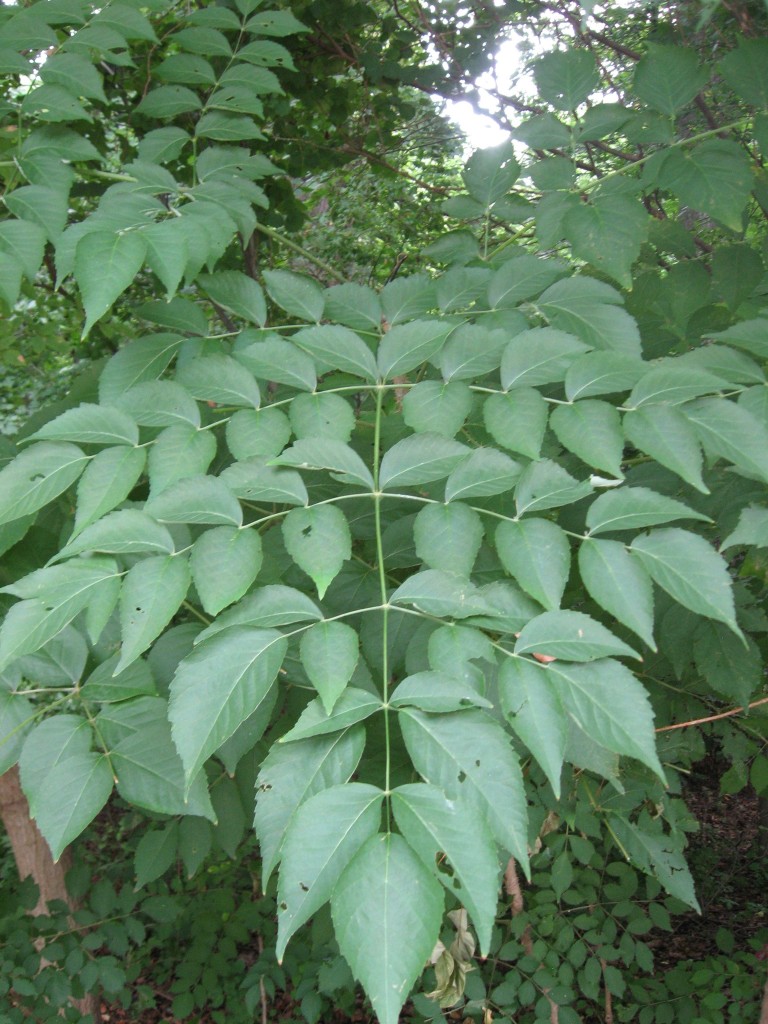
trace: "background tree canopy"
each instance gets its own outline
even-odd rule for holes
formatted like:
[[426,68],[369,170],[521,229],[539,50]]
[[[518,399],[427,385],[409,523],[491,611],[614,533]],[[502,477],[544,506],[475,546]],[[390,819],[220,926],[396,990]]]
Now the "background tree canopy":
[[[463,1018],[489,1022],[748,1021],[759,1013],[764,926],[722,932],[709,962],[654,978],[654,933],[700,900],[683,851],[696,824],[684,802],[684,777],[706,756],[716,759],[723,793],[768,791],[765,594],[768,538],[768,279],[765,266],[768,205],[768,13],[762,3],[588,4],[222,0],[218,2],[44,0],[0,7],[1,356],[17,389],[20,372],[79,365],[67,395],[40,408],[0,450],[0,775],[16,778],[55,861],[82,835],[68,894],[35,933],[21,913],[36,901],[15,881],[0,933],[0,1020],[94,1020],[99,990],[135,1014],[168,997],[174,1018],[206,1021],[297,1020],[431,1020],[458,1004]],[[467,158],[440,105],[458,97],[491,103],[510,139]],[[495,56],[506,39],[522,39],[521,77],[510,81]]]

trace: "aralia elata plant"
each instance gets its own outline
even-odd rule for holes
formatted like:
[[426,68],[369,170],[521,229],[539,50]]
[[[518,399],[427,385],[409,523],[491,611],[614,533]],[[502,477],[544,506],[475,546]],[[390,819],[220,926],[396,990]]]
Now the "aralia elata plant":
[[[113,793],[156,814],[195,819],[197,836],[226,832],[235,813],[216,790],[259,750],[254,819],[265,886],[277,870],[278,958],[295,932],[329,901],[338,944],[383,1024],[393,1024],[438,940],[446,910],[466,909],[482,956],[491,949],[502,872],[512,858],[525,874],[549,803],[566,794],[593,801],[621,852],[691,907],[697,905],[678,830],[662,811],[670,774],[658,757],[649,687],[665,650],[653,606],[692,622],[716,656],[735,666],[735,683],[707,680],[722,696],[747,703],[762,683],[753,674],[755,617],[745,587],[736,601],[727,563],[715,549],[764,541],[768,445],[763,366],[768,349],[758,301],[745,294],[717,333],[706,328],[685,350],[663,352],[623,299],[652,224],[636,192],[661,190],[739,233],[751,199],[753,153],[713,134],[656,140],[657,150],[631,164],[577,188],[579,144],[596,132],[598,103],[575,116],[597,86],[594,59],[581,50],[553,54],[537,67],[541,100],[554,108],[530,120],[520,133],[540,153],[569,144],[574,159],[550,154],[536,220],[540,235],[571,243],[571,260],[495,240],[495,225],[523,216],[511,200],[523,171],[510,144],[474,154],[447,212],[467,223],[436,240],[429,251],[445,272],[398,277],[379,291],[353,282],[326,285],[282,267],[248,275],[233,262],[255,233],[270,234],[264,183],[279,170],[259,152],[259,113],[281,88],[273,69],[290,67],[290,52],[272,40],[306,31],[293,14],[242,0],[231,6],[195,7],[160,41],[149,19],[128,2],[41,19],[56,51],[34,69],[28,53],[43,46],[26,12],[12,11],[7,22],[19,36],[16,73],[41,79],[19,95],[18,152],[0,231],[7,303],[52,252],[59,283],[74,275],[89,332],[132,285],[159,294],[138,311],[155,329],[130,341],[105,363],[94,399],[74,405],[27,434],[0,475],[0,544],[13,555],[34,550],[38,515],[54,506],[64,518],[60,544],[45,565],[14,574],[0,634],[0,770],[18,763],[32,813],[56,857],[88,826]],[[84,99],[107,99],[89,40],[116,57],[148,42],[160,84],[146,90],[136,111],[164,122],[137,139],[138,157],[116,170],[88,171],[103,155],[76,126]],[[640,61],[628,106],[612,112],[611,132],[652,114],[670,119],[705,86],[688,52],[661,46]],[[726,78],[743,103],[756,105],[754,57],[766,47],[750,43],[725,58]],[[94,211],[68,224],[73,168],[105,186]],[[622,799],[601,809],[585,779],[604,779]],[[155,829],[138,851],[140,875],[165,835]],[[191,181],[178,158],[191,153]],[[34,686],[44,664],[51,685]]]

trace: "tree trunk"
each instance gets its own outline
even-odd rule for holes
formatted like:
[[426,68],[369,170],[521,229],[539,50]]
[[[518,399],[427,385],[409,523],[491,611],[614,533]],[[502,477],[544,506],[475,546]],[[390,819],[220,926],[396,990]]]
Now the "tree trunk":
[[[21,879],[31,876],[38,887],[39,899],[31,914],[36,915],[47,913],[47,902],[54,900],[64,901],[74,910],[74,905],[66,889],[65,876],[71,862],[69,851],[65,851],[58,862],[54,862],[49,848],[29,813],[29,806],[20,786],[18,768],[15,766],[0,776],[0,816],[10,841],[19,875]],[[96,1024],[100,1021],[99,1001],[96,995],[91,994],[82,999],[71,1002],[83,1014],[91,1014]]]

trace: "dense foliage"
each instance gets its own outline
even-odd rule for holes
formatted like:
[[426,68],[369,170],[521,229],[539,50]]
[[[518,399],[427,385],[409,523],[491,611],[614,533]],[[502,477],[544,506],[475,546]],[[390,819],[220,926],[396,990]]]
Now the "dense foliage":
[[[240,910],[212,895],[199,955],[172,966],[181,1018],[210,1003],[206,940],[222,931],[222,965],[252,930],[270,948],[244,982],[243,1019],[288,978],[309,1021],[351,997],[351,970],[382,1024],[394,1024],[427,962],[436,964],[431,994],[414,998],[415,1020],[463,999],[474,1019],[572,1021],[624,999],[623,1019],[668,1021],[669,1000],[645,987],[628,995],[621,965],[653,968],[645,933],[697,898],[684,855],[685,833],[695,827],[681,798],[681,776],[703,752],[702,734],[680,727],[728,711],[708,727],[732,763],[727,786],[768,789],[763,659],[768,623],[762,605],[768,537],[768,331],[765,260],[768,44],[746,6],[739,39],[726,11],[632,12],[621,40],[577,7],[386,4],[295,2],[273,10],[256,0],[178,5],[161,0],[48,0],[1,9],[3,218],[0,222],[0,295],[9,312],[2,339],[10,361],[24,355],[32,308],[55,311],[42,347],[107,349],[65,403],[34,417],[0,471],[0,544],[5,601],[0,637],[0,772],[18,763],[31,812],[57,858],[113,799],[147,814],[131,841],[139,896],[102,879],[83,912],[84,944],[57,922],[39,986],[10,969],[11,1005],[62,1005],[60,959],[77,986],[122,992],[131,978],[116,961],[148,934],[185,914],[164,876],[180,859],[186,871],[247,872],[255,824],[263,899]],[[503,29],[526,17],[555,48],[531,61],[536,98],[501,97],[507,110],[527,108],[509,143],[471,155],[455,185],[455,158],[421,92],[454,92],[486,67]],[[759,981],[736,956],[701,997],[684,977],[674,1018],[747,1019],[759,999]],[[362,165],[378,167],[376,230],[370,257],[345,190]],[[502,883],[514,910],[502,927],[496,917]],[[471,973],[476,945],[492,969]],[[392,153],[411,130],[415,153]],[[114,906],[125,930],[103,930]],[[533,882],[523,911],[522,875]]]

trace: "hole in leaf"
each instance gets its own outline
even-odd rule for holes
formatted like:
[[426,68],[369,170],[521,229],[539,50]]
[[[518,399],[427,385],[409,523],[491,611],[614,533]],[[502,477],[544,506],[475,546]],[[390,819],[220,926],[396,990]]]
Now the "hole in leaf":
[[280,903],[280,908],[282,911],[286,911],[288,909],[287,905],[288,904],[284,901]]
[[258,792],[267,792],[272,789],[272,785],[269,783],[261,783],[258,788]]
[[475,766],[479,768],[481,765],[481,763],[479,759],[476,759],[475,762]]
[[459,783],[463,783],[466,779],[466,775],[463,771],[459,771],[458,779]]
[[304,892],[308,892],[309,888],[305,883],[301,882],[299,884],[302,891]]
[[305,527],[301,530],[302,536],[306,537],[310,536],[312,532],[312,528],[311,524],[310,524]]

